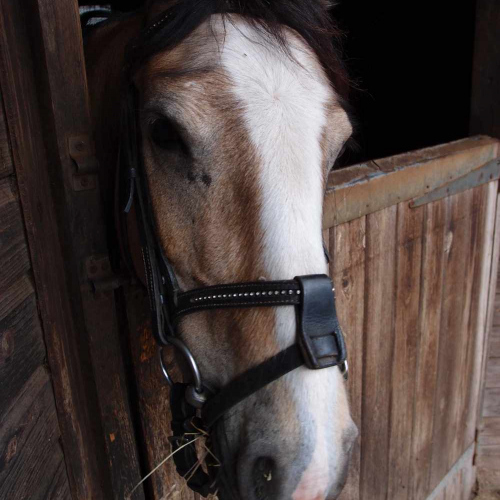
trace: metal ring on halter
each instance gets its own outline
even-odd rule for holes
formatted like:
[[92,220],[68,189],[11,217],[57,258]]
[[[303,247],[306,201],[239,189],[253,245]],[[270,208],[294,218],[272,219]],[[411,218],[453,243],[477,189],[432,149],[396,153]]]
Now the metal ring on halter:
[[346,360],[341,364],[339,366],[340,370],[342,374],[347,381],[348,377],[349,368],[347,360]]
[[168,336],[167,341],[179,350],[184,356],[189,365],[193,379],[193,385],[197,393],[203,393],[203,387],[201,379],[201,375],[196,362],[193,356],[190,351],[184,343],[180,340],[174,337]]
[[168,372],[168,370],[166,366],[165,365],[163,357],[163,348],[161,345],[159,348],[159,356],[161,368],[163,374],[169,386],[172,387],[174,383]]

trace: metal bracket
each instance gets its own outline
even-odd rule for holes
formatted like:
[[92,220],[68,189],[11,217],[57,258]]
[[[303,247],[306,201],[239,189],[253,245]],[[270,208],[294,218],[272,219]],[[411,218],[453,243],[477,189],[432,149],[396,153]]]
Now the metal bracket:
[[113,273],[111,267],[108,256],[106,255],[93,255],[88,257],[85,262],[87,277],[90,283],[91,290],[93,293],[105,291],[111,291],[131,282],[130,278],[126,276]]
[[457,179],[449,182],[410,202],[410,207],[415,208],[430,203],[484,184],[490,182],[500,179],[500,159],[495,159]]
[[87,190],[95,188],[97,184],[96,175],[98,172],[99,164],[94,151],[93,143],[88,135],[76,135],[68,138],[68,149],[69,155],[76,165],[77,172],[73,177],[73,190],[78,191]]

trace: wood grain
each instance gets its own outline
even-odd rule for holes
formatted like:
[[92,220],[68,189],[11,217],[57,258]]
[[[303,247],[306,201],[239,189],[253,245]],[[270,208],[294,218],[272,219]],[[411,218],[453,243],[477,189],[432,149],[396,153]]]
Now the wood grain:
[[[331,229],[330,233],[331,275],[335,284],[337,305],[340,322],[345,336],[348,351],[349,373],[348,386],[352,418],[361,431],[362,423],[361,411],[363,392],[362,382],[363,378],[364,307],[365,287],[365,239],[366,235],[365,218],[361,218]],[[359,498],[359,487],[361,463],[361,453],[362,435],[360,435],[353,449],[348,479],[340,500],[355,500]]]
[[14,500],[28,498],[35,500],[44,500],[48,498],[69,498],[67,494],[69,490],[63,455],[58,440],[60,434],[51,384],[46,369],[41,366],[32,375],[17,395],[16,401],[2,415],[0,422],[0,449],[2,453],[0,457],[0,497]]
[[9,382],[0,384],[0,399],[3,412],[8,409],[17,396],[20,389],[43,362],[46,355],[42,334],[38,319],[38,314],[34,295],[31,295],[20,305],[11,311],[0,323],[0,380]]
[[470,215],[472,204],[472,192],[466,192],[446,199],[450,206],[446,232],[445,249],[446,254],[445,267],[445,277],[442,298],[441,333],[440,343],[437,390],[435,396],[432,461],[430,487],[433,489],[457,459],[454,448],[454,441],[457,436],[457,406],[460,388],[458,374],[462,365],[461,361],[464,351],[464,342],[467,332],[464,323],[469,318],[463,316],[468,313],[467,297],[470,297],[468,277],[469,246],[471,230]]
[[397,206],[371,214],[366,219],[366,250],[367,256],[365,282],[365,329],[363,380],[361,471],[360,497],[364,500],[387,497],[388,483],[391,375],[394,337],[394,300],[396,272],[395,254],[396,250],[396,226]]
[[395,328],[392,361],[391,400],[389,442],[388,499],[403,500],[408,498],[410,475],[411,441],[415,398],[415,383],[417,375],[417,348],[419,337],[419,326],[423,221],[424,207],[413,209],[405,202],[397,206],[396,268],[395,311]]
[[472,295],[468,342],[466,350],[466,367],[462,374],[462,386],[466,389],[463,394],[461,417],[459,432],[463,437],[462,448],[469,446],[475,439],[478,426],[479,410],[481,398],[481,386],[484,386],[485,352],[488,341],[488,311],[492,299],[490,287],[491,274],[496,274],[493,258],[495,251],[495,234],[498,182],[473,189],[473,213],[472,218],[474,239],[471,243],[471,253],[474,260],[474,271],[472,281]]
[[3,104],[3,99],[1,89],[0,90],[0,179],[9,175],[12,174],[13,170],[12,156],[10,151],[10,147],[5,116],[5,112]]
[[432,452],[434,398],[437,382],[438,355],[440,332],[441,308],[444,262],[445,230],[446,212],[448,205],[442,200],[425,205],[423,246],[422,253],[422,275],[420,299],[419,336],[417,355],[415,398],[411,447],[409,498],[415,500],[425,497],[429,492],[429,480]]
[[0,246],[0,261],[2,264],[0,267],[0,290],[5,290],[16,283],[30,268],[30,264],[27,247],[24,235],[24,230],[20,207],[13,188],[13,182],[12,178],[5,178],[0,180],[0,239],[2,243]]

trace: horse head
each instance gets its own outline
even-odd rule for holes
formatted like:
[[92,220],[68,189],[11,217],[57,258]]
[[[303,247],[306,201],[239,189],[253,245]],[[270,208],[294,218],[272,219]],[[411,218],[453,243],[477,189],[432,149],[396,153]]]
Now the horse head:
[[[225,2],[206,0],[182,0],[175,2],[152,3],[146,12],[107,24],[89,39],[89,78],[98,145],[103,157],[113,158],[122,139],[116,118],[121,69],[126,64],[129,83],[134,89],[139,151],[158,244],[173,268],[178,286],[185,291],[226,283],[269,282],[305,275],[327,274],[322,237],[322,204],[328,173],[353,130],[341,95],[346,81],[331,38],[335,34],[324,2],[303,0]],[[351,418],[344,379],[338,367],[316,370],[301,366],[255,392],[223,414],[213,438],[221,466],[222,498],[316,500],[337,498],[345,481],[350,452],[357,430]],[[207,387],[218,389],[296,343],[297,321],[294,306],[283,307],[203,309],[178,319],[177,334],[194,358]]]

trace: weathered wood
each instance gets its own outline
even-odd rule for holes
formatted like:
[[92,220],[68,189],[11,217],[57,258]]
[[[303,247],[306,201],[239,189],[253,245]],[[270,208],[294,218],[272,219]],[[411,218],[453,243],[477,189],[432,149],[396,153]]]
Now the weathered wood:
[[478,437],[478,444],[483,445],[500,445],[500,417],[486,417],[482,419],[482,420]]
[[453,442],[456,436],[457,417],[456,412],[457,399],[460,388],[458,376],[449,376],[457,372],[464,349],[464,339],[466,335],[464,323],[464,315],[467,311],[468,284],[466,271],[469,258],[469,245],[471,230],[470,216],[472,197],[470,192],[452,196],[446,200],[450,205],[449,216],[446,227],[445,253],[446,251],[444,288],[442,298],[441,333],[439,353],[438,376],[437,390],[435,396],[433,440],[433,452],[430,483],[431,488],[435,487],[458,457],[454,455]]
[[[88,284],[89,258],[107,255],[107,242],[99,188],[73,190],[75,167],[68,153],[68,138],[90,133],[86,82],[77,2],[17,1],[2,2],[0,22],[1,52],[0,80],[7,110],[7,124],[10,133],[37,287],[62,430],[62,439],[75,498],[121,498],[141,477],[129,408],[123,356],[116,324],[113,318],[114,306],[112,293],[94,295]],[[136,499],[144,495],[139,488]]]
[[[457,500],[463,498],[469,500],[472,490],[474,484],[469,475],[473,468],[474,444],[467,449],[445,475],[441,479],[439,483],[429,495],[421,498],[426,498],[426,500]],[[467,478],[465,481],[464,476]],[[453,497],[451,492],[453,492]]]
[[[58,439],[60,435],[51,384],[45,368],[39,367],[19,392],[17,399],[3,414],[0,423],[0,449],[2,453],[0,464],[0,497],[13,500],[27,498],[35,500],[44,500],[48,498],[61,498],[61,492],[68,492],[67,478],[64,466],[64,460]],[[56,492],[59,496],[53,496]]]
[[500,41],[498,28],[500,24],[500,2],[496,0],[477,0],[476,5],[476,22],[474,56],[472,80],[471,114],[470,125],[471,134],[483,133],[498,137],[500,137],[500,103],[498,99],[498,88],[500,88]]
[[0,90],[0,179],[9,175],[13,172],[13,168],[12,157],[10,150],[10,146],[7,131],[7,127],[5,117],[5,113],[1,89]]
[[369,215],[366,219],[366,254],[365,307],[365,331],[363,375],[362,427],[361,472],[361,498],[367,500],[373,498],[385,498],[387,494],[389,472],[388,468],[389,450],[391,367],[394,337],[394,300],[396,268],[395,258],[396,246],[396,206]]
[[[345,172],[338,174],[334,170],[330,175],[324,205],[323,227],[328,228],[425,194],[447,182],[462,176],[483,165],[497,156],[497,140],[479,136],[440,146],[425,149],[371,162],[380,168],[369,175],[364,170],[359,178],[358,166],[347,168],[353,170],[354,176],[347,181]],[[343,184],[338,184],[337,175],[342,175]]]
[[17,396],[20,389],[43,362],[46,354],[38,318],[38,313],[34,295],[31,295],[20,305],[11,311],[0,323],[0,379],[6,383],[0,383],[0,400],[2,404],[2,411],[6,410]]
[[500,358],[490,358],[487,363],[486,372],[485,387],[488,388],[496,387],[500,387]]
[[411,442],[415,397],[415,387],[417,362],[417,349],[419,333],[419,318],[423,222],[424,207],[412,208],[405,202],[397,205],[396,271],[394,343],[392,361],[392,377],[389,443],[388,498],[402,500],[408,498],[409,485]]
[[428,204],[425,208],[422,259],[422,274],[419,325],[419,339],[417,357],[415,400],[411,449],[409,498],[415,500],[422,498],[429,492],[429,478],[431,465],[434,401],[437,379],[438,350],[439,346],[444,259],[445,225],[447,204],[441,201]]
[[[67,278],[75,273],[67,272],[61,246],[59,225],[52,195],[53,184],[49,176],[49,165],[57,165],[58,159],[48,157],[44,132],[50,130],[49,120],[42,116],[39,93],[46,89],[43,62],[46,58],[39,52],[42,46],[39,35],[39,16],[33,3],[6,0],[0,4],[0,79],[16,172],[26,225],[49,357],[58,407],[64,448],[67,459],[69,475],[75,497],[83,499],[94,498],[99,499],[107,480],[101,476],[102,453],[98,449],[92,414],[97,414],[95,400],[89,393],[92,389],[80,363],[85,357],[85,344],[77,345],[82,336],[75,324],[75,312],[70,303],[71,291],[67,287]],[[63,74],[71,74],[72,70],[58,71]]]
[[12,186],[12,179],[7,178],[0,180],[0,239],[3,243],[0,247],[0,261],[2,264],[0,267],[0,291],[4,291],[19,280],[29,269],[30,265],[27,246],[25,241],[23,223],[19,205]]
[[490,282],[492,273],[496,276],[493,259],[495,248],[495,234],[498,182],[493,182],[486,186],[473,190],[473,213],[477,214],[473,219],[474,241],[471,241],[471,254],[474,261],[474,271],[472,281],[472,295],[468,342],[466,348],[466,366],[462,373],[462,386],[467,388],[462,402],[461,419],[459,430],[460,435],[463,436],[462,449],[466,447],[475,439],[476,431],[478,427],[481,381],[484,375],[484,353],[488,340],[488,304],[491,300]]
[[484,392],[483,415],[485,417],[500,417],[500,388],[495,387],[493,388],[486,388]]
[[[361,410],[363,393],[363,360],[365,273],[365,218],[361,218],[354,221],[333,228],[330,233],[330,249],[331,259],[330,268],[336,291],[336,296],[339,318],[346,338],[349,360],[349,377],[348,384],[351,412],[354,421],[360,431],[362,426]],[[341,500],[357,500],[359,496],[359,486],[360,478],[362,433],[354,445],[347,483],[341,496]]]

